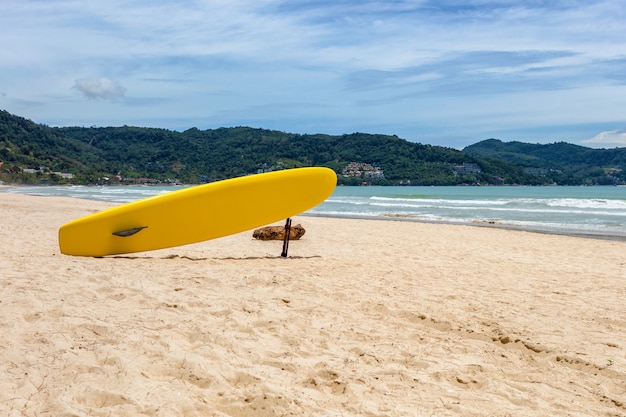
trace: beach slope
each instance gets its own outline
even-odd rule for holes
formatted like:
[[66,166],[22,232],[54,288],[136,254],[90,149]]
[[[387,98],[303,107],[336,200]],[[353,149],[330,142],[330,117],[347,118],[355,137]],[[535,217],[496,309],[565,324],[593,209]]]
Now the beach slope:
[[307,230],[302,240],[290,242],[289,258],[280,257],[283,242],[254,240],[251,231],[193,245],[124,256],[89,258],[61,256],[56,242],[59,225],[113,205],[108,203],[62,198],[47,198],[0,193],[0,416],[471,416],[626,416],[626,243],[479,227],[387,221],[301,217],[293,219]]

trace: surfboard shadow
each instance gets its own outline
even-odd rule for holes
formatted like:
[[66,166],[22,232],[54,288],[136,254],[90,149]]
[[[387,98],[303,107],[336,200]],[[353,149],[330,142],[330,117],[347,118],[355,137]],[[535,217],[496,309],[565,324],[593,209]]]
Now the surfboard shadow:
[[247,257],[237,258],[233,257],[217,258],[212,258],[210,259],[221,260],[248,260],[271,259],[306,259],[321,258],[321,256],[317,255],[314,255],[310,256],[290,256],[286,257],[278,256],[251,257]]
[[318,255],[306,256],[293,256],[283,257],[279,255],[278,256],[248,257],[225,257],[221,258],[209,257],[192,257],[184,255],[169,255],[160,257],[148,256],[138,256],[118,255],[113,256],[101,257],[99,258],[127,259],[161,259],[165,260],[174,259],[183,259],[193,261],[220,260],[224,260],[245,261],[249,260],[272,259],[307,259],[322,258]]

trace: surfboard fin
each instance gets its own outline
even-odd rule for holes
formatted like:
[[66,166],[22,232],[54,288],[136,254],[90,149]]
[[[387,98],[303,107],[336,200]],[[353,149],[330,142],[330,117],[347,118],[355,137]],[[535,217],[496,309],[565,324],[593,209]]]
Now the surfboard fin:
[[148,227],[149,226],[143,226],[135,228],[114,232],[112,233],[113,235],[121,237],[128,237],[133,235]]

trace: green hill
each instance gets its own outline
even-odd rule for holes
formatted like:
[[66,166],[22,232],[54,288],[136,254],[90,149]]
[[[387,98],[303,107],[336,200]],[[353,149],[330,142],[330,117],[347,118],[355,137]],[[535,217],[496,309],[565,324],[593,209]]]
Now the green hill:
[[460,151],[454,149],[411,142],[394,136],[360,133],[341,135],[304,135],[244,127],[201,130],[194,128],[181,132],[162,129],[131,127],[48,127],[0,110],[0,181],[11,183],[72,183],[77,184],[112,183],[156,183],[169,182],[198,183],[299,166],[327,166],[337,171],[340,184],[353,185],[362,184],[395,185],[400,184],[423,185],[523,184],[536,185],[556,183],[569,184],[623,182],[624,152],[595,150],[568,144],[532,145],[516,142],[506,143],[496,140],[484,141]]
[[12,115],[4,111],[0,111],[0,163],[3,163],[2,170],[5,174],[9,171],[17,173],[24,168],[37,168],[43,165],[54,170],[72,172],[88,172],[92,167],[105,165],[106,161],[94,148],[81,142],[65,136],[55,130],[48,127],[36,124],[26,119]]
[[[340,184],[359,184],[363,182],[385,185],[401,184],[434,185],[521,183],[542,183],[538,177],[526,174],[518,166],[500,161],[486,161],[450,148],[413,143],[394,136],[357,133],[338,136],[324,135],[303,135],[246,127],[224,128],[206,130],[190,129],[184,132],[127,126],[95,128],[72,127],[52,128],[0,111],[0,162],[3,164],[0,179],[6,182],[67,182],[78,183],[155,181],[176,181],[190,183],[217,180],[295,166],[327,166],[338,172]],[[61,178],[58,173],[72,173],[74,178]],[[348,165],[361,167],[343,174]]]
[[463,151],[468,154],[476,157],[503,160],[522,167],[527,171],[543,176],[560,185],[571,185],[592,184],[597,185],[622,183],[626,182],[626,148],[604,149],[593,149],[563,142],[548,144],[533,144],[518,142],[504,142],[494,139],[489,139],[466,147]]

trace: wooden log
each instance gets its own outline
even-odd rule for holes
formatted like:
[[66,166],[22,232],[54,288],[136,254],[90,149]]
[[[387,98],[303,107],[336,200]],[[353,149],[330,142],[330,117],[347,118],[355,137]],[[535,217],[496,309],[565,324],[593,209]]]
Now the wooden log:
[[[254,230],[253,235],[254,238],[260,240],[284,240],[285,234],[285,226],[267,226]],[[289,240],[297,240],[301,238],[305,233],[305,229],[299,224],[290,227]]]

